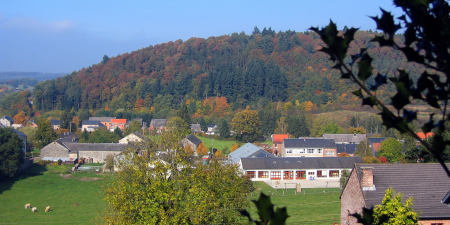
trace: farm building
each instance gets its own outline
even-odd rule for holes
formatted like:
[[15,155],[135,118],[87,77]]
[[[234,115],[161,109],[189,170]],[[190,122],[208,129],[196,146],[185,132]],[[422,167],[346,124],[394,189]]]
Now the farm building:
[[330,179],[340,179],[343,170],[353,168],[354,164],[363,162],[361,157],[335,157],[331,158],[317,157],[278,157],[270,158],[267,157],[263,158],[240,158],[240,169],[253,181],[287,180],[307,180]]

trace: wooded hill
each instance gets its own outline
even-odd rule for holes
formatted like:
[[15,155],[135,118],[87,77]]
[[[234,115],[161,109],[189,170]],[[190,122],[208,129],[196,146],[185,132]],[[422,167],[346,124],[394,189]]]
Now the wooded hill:
[[[179,40],[148,47],[113,57],[104,56],[103,60],[99,63],[72,73],[66,76],[37,84],[32,94],[26,91],[12,94],[2,99],[0,109],[12,116],[23,110],[30,115],[37,112],[46,112],[57,109],[62,110],[89,110],[94,113],[99,109],[145,111],[157,117],[165,117],[170,110],[179,109],[182,102],[195,103],[191,105],[190,111],[205,115],[205,101],[211,97],[225,97],[228,110],[244,109],[247,105],[261,107],[271,102],[288,103],[287,107],[303,107],[311,103],[318,108],[326,106],[330,109],[345,108],[360,105],[360,101],[350,94],[357,88],[348,80],[340,79],[338,72],[330,69],[333,65],[324,54],[319,51],[322,43],[318,35],[312,32],[297,32],[293,31],[275,32],[270,28],[260,31],[256,28],[250,36],[243,32],[208,38],[191,38],[185,41]],[[360,31],[356,34],[354,46],[366,46],[374,59],[373,64],[375,71],[392,76],[396,74],[398,65],[418,76],[422,70],[419,66],[406,62],[404,56],[387,48],[381,48],[369,41],[378,33],[369,31]],[[393,87],[389,86],[376,93],[386,101]],[[216,103],[214,99],[210,101],[213,108]],[[403,36],[398,36],[397,41],[401,42]],[[31,99],[35,105],[28,104]]]

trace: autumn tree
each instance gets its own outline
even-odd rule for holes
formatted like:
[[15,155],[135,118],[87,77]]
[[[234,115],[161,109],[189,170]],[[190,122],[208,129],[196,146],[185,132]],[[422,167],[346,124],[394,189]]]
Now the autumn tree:
[[400,161],[403,157],[403,152],[402,154],[403,149],[402,145],[400,142],[393,138],[388,138],[381,142],[381,145],[379,151],[377,152],[377,156],[381,157],[382,156],[386,157],[387,159],[390,163]]
[[90,134],[90,137],[88,141],[90,143],[118,143],[120,136],[113,132],[111,132],[105,128],[99,128],[101,129],[97,129]]
[[76,131],[77,127],[73,122],[72,124],[73,117],[69,110],[65,110],[67,111],[64,111],[61,117],[60,123],[61,122],[60,128],[70,130],[68,129],[72,129],[69,131],[72,132]]
[[81,121],[79,117],[78,116],[74,116],[72,119],[72,123],[76,125],[74,126],[78,127],[76,128],[80,127],[81,123]]
[[289,126],[288,122],[287,124],[286,121],[286,117],[281,117],[276,121],[277,127],[274,131],[275,134],[287,134],[288,131],[287,130]]
[[197,151],[196,151],[198,156],[202,156],[207,154],[208,153],[208,149],[206,147],[203,143],[204,142],[200,143],[198,147],[197,146]]
[[22,149],[24,147],[23,142],[19,137],[17,133],[11,128],[4,128],[0,127],[0,177],[13,177],[17,172],[24,159],[24,153]]
[[[213,158],[207,166],[202,163],[196,163],[183,154],[183,148],[179,143],[183,137],[170,131],[164,133],[159,142],[139,142],[129,147],[115,166],[119,169],[117,176],[110,180],[105,188],[106,194],[105,199],[109,207],[105,216],[105,223],[110,224],[199,224],[234,223],[242,221],[240,217],[235,210],[248,207],[250,202],[246,195],[250,191],[246,186],[247,178],[239,172],[236,166],[222,164]],[[139,153],[143,157],[136,157]]]
[[217,150],[215,154],[215,157],[219,158],[223,157],[223,154],[221,150]]
[[145,103],[143,99],[141,98],[137,98],[134,105],[134,109],[137,113],[138,112],[140,111],[143,106],[144,108]]
[[190,134],[191,132],[189,124],[185,122],[186,121],[179,117],[173,117],[167,121],[167,127],[171,129],[186,135]]
[[36,142],[35,147],[39,149],[43,148],[45,146],[58,138],[58,137],[52,128],[51,122],[48,119],[42,118],[37,121],[36,139]]
[[363,126],[357,127],[351,127],[353,126],[349,127],[349,133],[352,134],[366,134],[366,131],[364,127]]
[[142,127],[142,123],[141,122],[137,120],[133,120],[126,129],[125,134],[126,135],[136,132],[137,132],[141,131]]
[[367,140],[362,140],[357,146],[355,153],[356,156],[362,157],[371,156],[373,155],[371,149],[368,144]]
[[234,143],[234,145],[233,143],[230,151],[230,153],[234,151],[239,148],[238,144]]
[[248,107],[244,110],[240,112],[236,113],[236,114],[232,121],[232,128],[236,133],[236,139],[243,142],[252,142],[256,141],[260,132],[261,120],[260,122],[258,114],[256,111],[252,110],[247,106]]
[[351,155],[350,155],[344,151],[344,152],[338,154],[338,157],[351,157]]
[[15,124],[22,124],[24,127],[26,124],[26,116],[24,111],[21,111],[13,117],[14,123]]
[[319,131],[319,136],[321,136],[325,133],[330,134],[341,134],[343,131],[342,127],[335,123],[329,124],[328,124],[324,127],[322,127]]

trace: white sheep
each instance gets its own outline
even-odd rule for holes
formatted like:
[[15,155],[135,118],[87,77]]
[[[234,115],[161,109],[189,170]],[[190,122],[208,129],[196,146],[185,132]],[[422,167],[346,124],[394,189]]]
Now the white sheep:
[[26,209],[30,208],[30,204],[28,203],[29,204],[25,204],[25,209]]
[[50,206],[48,206],[45,208],[45,212],[48,212],[50,210]]
[[34,207],[30,210],[33,212],[37,212],[37,207]]

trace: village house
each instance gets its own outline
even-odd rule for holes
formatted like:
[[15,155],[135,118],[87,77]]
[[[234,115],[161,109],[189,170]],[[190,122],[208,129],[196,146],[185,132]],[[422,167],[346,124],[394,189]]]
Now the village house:
[[240,169],[253,181],[287,180],[309,180],[324,179],[339,180],[343,170],[349,170],[353,167],[355,163],[361,163],[363,162],[361,157],[335,157],[331,158],[319,157],[273,157],[251,158],[247,157],[240,159]]
[[216,131],[216,129],[219,127],[215,124],[210,124],[207,129],[207,130],[206,134],[209,135],[214,135]]
[[111,120],[114,119],[116,119],[116,117],[89,117],[89,121],[98,121],[102,124],[108,129],[110,129],[111,124]]
[[50,120],[50,121],[52,125],[52,129],[54,130],[58,130],[60,128],[61,122],[60,120]]
[[336,144],[358,144],[362,141],[366,140],[366,134],[323,134],[323,138],[326,139],[332,139],[334,140]]
[[272,154],[277,155],[281,154],[282,150],[282,144],[284,139],[289,138],[289,135],[287,134],[273,134],[272,137],[272,144],[273,142],[272,150]]
[[59,140],[57,140],[43,147],[40,152],[40,156],[41,160],[48,161],[56,161],[61,160],[63,163],[68,164],[75,164],[75,163],[78,158],[78,154],[79,153],[66,147],[64,143]]
[[195,135],[192,134],[182,140],[182,146],[185,147],[189,146],[195,153],[194,153],[196,156],[197,152],[196,151],[198,147],[202,142],[200,139],[195,136]]
[[106,126],[101,123],[100,121],[94,120],[84,120],[83,122],[82,120],[82,125],[81,130],[83,131],[85,130],[89,132],[93,132],[95,130]]
[[419,224],[425,225],[444,224],[450,224],[450,208],[446,205],[440,202],[447,194],[450,181],[441,165],[430,163],[416,163],[414,164],[355,164],[353,168],[340,196],[341,202],[341,224],[357,224],[355,218],[348,214],[361,213],[363,207],[370,208],[381,203],[386,191],[390,187],[394,189],[396,193],[403,193],[403,201],[409,197],[413,197],[413,204],[412,208],[419,214]]
[[17,130],[18,129],[25,127],[21,124],[12,124],[11,127]]
[[282,157],[337,157],[337,148],[335,143],[333,139],[310,139],[305,138],[301,139],[284,139],[282,145]]
[[107,155],[113,155],[113,156],[117,155],[125,150],[127,145],[119,143],[82,143],[64,142],[65,146],[72,151],[78,152],[78,159],[91,159],[93,163],[105,163]]
[[122,144],[127,144],[131,142],[141,142],[145,140],[147,138],[143,136],[143,135],[138,132],[133,132],[135,133],[132,133],[119,140],[118,142]]
[[8,115],[4,115],[4,116],[0,118],[0,124],[6,127],[10,127],[13,123],[14,125],[14,120],[10,117]]
[[237,164],[240,162],[241,158],[250,157],[276,157],[271,154],[260,148],[260,147],[250,143],[247,143],[234,151],[228,154],[228,158],[227,163],[230,164]]
[[383,137],[380,137],[382,138],[369,138],[367,139],[368,145],[371,150],[372,154],[372,156],[376,156],[381,146],[381,142],[385,140],[387,138]]
[[116,129],[117,128],[122,129],[120,130],[125,131],[127,122],[127,119],[112,119],[111,121],[111,125],[109,129],[112,130]]
[[357,144],[336,144],[337,149],[337,153],[338,155],[344,152],[347,154],[349,154],[351,156],[355,156],[355,153],[357,149]]
[[190,128],[193,133],[195,134],[200,133],[202,132],[200,124],[196,123],[198,124],[190,124]]
[[164,130],[166,129],[167,121],[166,119],[153,119],[150,121],[150,125],[149,130],[151,131],[156,130],[156,133],[160,133]]

